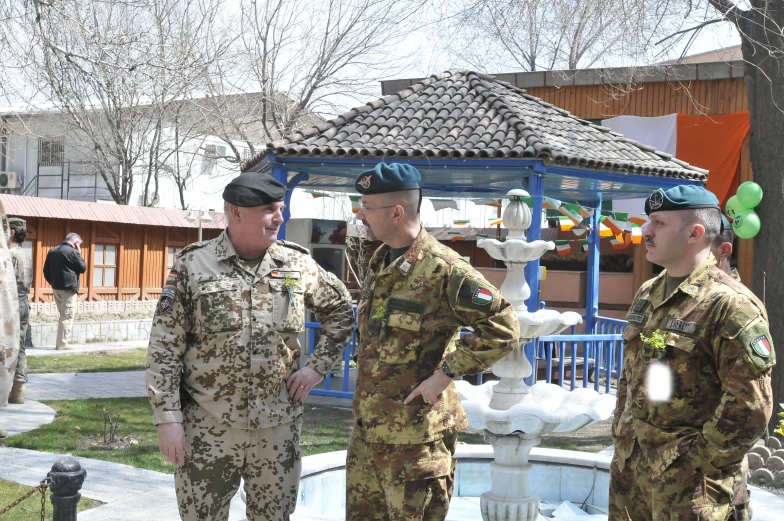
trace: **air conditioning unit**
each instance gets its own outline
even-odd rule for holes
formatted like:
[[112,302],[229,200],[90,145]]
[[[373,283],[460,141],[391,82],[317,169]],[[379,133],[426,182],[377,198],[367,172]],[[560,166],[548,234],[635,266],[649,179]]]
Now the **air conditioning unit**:
[[0,189],[5,189],[9,190],[22,188],[21,187],[19,176],[17,173],[9,171],[2,171],[0,174]]

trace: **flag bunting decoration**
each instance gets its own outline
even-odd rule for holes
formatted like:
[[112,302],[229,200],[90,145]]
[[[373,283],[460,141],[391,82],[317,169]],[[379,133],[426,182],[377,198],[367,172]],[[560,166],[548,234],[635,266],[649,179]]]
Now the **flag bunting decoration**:
[[619,212],[609,213],[602,222],[616,235],[621,234],[626,228],[626,224],[628,219],[628,214]]
[[489,218],[489,226],[496,226],[502,224],[503,220],[501,217],[492,217],[494,218]]
[[571,253],[571,246],[569,241],[563,240],[554,241],[556,248],[558,254],[563,256]]
[[359,212],[360,208],[361,200],[361,196],[357,195],[350,195],[349,197],[351,201],[352,205],[352,212],[355,214]]

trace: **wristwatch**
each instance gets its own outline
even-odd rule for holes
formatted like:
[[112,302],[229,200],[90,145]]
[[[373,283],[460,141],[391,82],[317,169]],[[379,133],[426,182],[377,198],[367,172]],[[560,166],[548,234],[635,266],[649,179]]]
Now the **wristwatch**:
[[446,361],[442,361],[440,367],[443,373],[451,379],[455,379],[455,375],[454,372],[450,369]]

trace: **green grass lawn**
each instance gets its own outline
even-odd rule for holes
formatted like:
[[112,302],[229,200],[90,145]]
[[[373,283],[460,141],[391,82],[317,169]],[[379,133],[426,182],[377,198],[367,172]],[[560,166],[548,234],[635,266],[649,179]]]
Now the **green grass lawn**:
[[146,356],[147,350],[143,348],[129,350],[117,351],[100,351],[80,354],[66,355],[58,355],[32,356],[28,357],[28,373],[92,372],[106,372],[123,371],[144,370],[146,366]]
[[[39,492],[38,492],[15,507],[9,512],[1,517],[3,521],[27,521],[40,519],[41,501],[41,496]],[[31,490],[32,487],[0,479],[0,511]],[[78,506],[78,512],[100,505],[102,503],[83,497],[82,497]],[[53,519],[52,514],[52,506],[49,500],[49,493],[47,490],[46,505],[46,520],[50,521]]]

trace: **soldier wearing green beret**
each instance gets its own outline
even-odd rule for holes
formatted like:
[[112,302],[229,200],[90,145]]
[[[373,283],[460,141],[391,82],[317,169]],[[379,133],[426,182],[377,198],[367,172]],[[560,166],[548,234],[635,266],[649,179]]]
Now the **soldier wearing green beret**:
[[[15,273],[7,242],[10,236],[10,231],[2,203],[0,203],[0,408],[5,402],[11,389],[14,376],[19,344],[19,309]],[[6,437],[8,432],[4,429],[0,429],[0,437]]]
[[32,263],[23,250],[21,246],[27,236],[26,221],[20,218],[9,218],[10,237],[8,243],[14,269],[18,296],[20,324],[19,350],[15,375],[12,388],[8,398],[8,403],[22,404],[26,393],[27,373],[27,368],[25,346],[25,341],[29,318],[29,305],[28,300],[32,277]]
[[[452,379],[462,375],[479,373],[509,353],[519,336],[519,325],[512,305],[458,254],[431,237],[420,224],[418,215],[421,198],[419,171],[407,164],[380,164],[356,178],[355,189],[363,196],[358,216],[384,244],[372,255],[357,311],[359,342],[357,352],[358,376],[353,405],[355,420],[347,456],[347,521],[444,521],[453,490],[457,433],[468,425]],[[473,333],[460,337],[461,328],[470,326]]]
[[[340,357],[351,335],[354,319],[351,298],[343,283],[320,267],[301,246],[276,239],[283,220],[285,186],[266,175],[243,173],[228,184],[223,193],[228,228],[215,239],[186,246],[180,253],[168,277],[155,314],[148,351],[146,382],[162,453],[176,466],[175,483],[180,515],[186,521],[227,520],[230,501],[244,478],[248,521],[286,521],[295,508],[301,468],[300,434],[304,399]],[[314,310],[323,327],[313,355],[301,369],[299,335],[304,329],[306,308]]]
[[723,228],[718,201],[712,193],[698,186],[677,186],[666,191],[657,190],[645,201],[649,221],[642,227],[648,259],[666,269],[639,289],[627,316],[629,323],[623,334],[626,344],[612,431],[616,450],[611,464],[610,521],[649,521],[665,519],[675,521],[720,521],[749,519],[748,494],[742,464],[745,455],[764,432],[772,413],[771,371],[776,359],[765,307],[750,290],[717,267],[710,245]]

